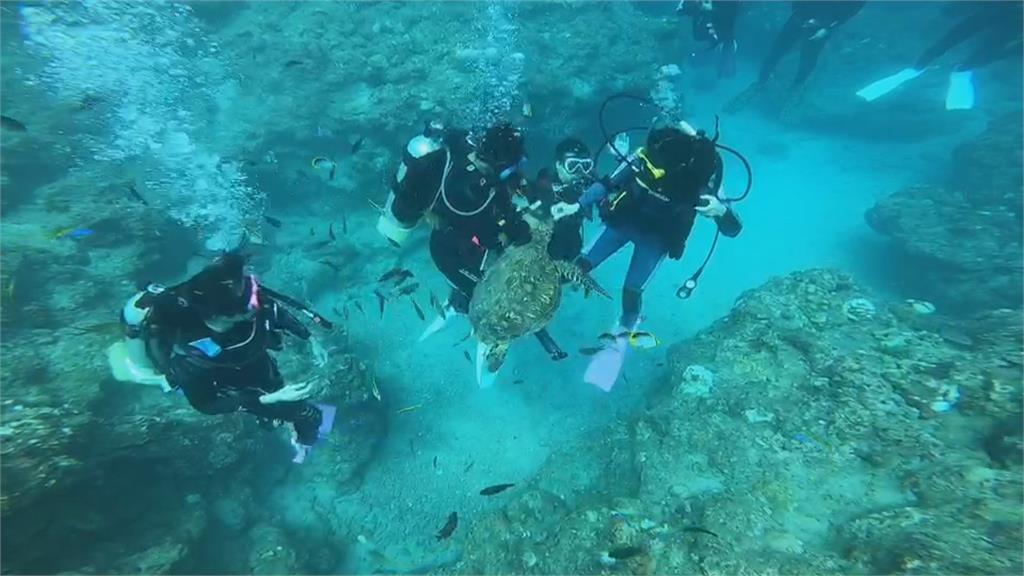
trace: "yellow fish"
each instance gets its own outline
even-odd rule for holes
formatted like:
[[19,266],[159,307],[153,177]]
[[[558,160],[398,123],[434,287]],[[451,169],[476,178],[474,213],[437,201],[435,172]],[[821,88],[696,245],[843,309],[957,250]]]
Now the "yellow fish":
[[416,404],[414,405],[399,409],[396,413],[399,415],[417,410],[422,407],[422,404]]
[[62,237],[68,234],[77,229],[76,225],[71,227],[65,228],[54,231],[49,234],[48,239],[57,239]]
[[628,340],[630,345],[635,348],[646,349],[654,348],[660,344],[660,341],[652,334],[648,332],[633,332],[629,334]]

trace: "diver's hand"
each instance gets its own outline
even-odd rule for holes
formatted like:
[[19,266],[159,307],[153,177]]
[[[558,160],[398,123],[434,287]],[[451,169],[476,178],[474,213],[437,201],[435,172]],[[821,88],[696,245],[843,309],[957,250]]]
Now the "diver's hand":
[[314,364],[320,368],[324,367],[327,363],[329,358],[327,350],[323,346],[321,342],[315,337],[311,336],[309,342]]
[[580,203],[570,203],[560,202],[553,205],[550,210],[552,216],[556,221],[576,213],[580,210]]
[[695,210],[704,217],[715,218],[725,215],[728,209],[716,196],[706,194],[700,196],[700,199],[706,203],[696,206]]
[[262,395],[259,399],[261,404],[273,404],[281,402],[292,402],[306,399],[313,394],[313,380],[309,380],[304,382],[295,384],[290,384],[274,392]]

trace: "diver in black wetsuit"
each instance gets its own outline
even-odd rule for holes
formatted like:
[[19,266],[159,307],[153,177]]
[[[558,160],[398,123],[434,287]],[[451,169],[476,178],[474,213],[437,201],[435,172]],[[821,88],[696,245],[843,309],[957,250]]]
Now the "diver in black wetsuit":
[[[443,327],[451,316],[468,313],[471,298],[489,260],[499,255],[505,246],[526,244],[531,238],[530,226],[513,203],[512,196],[526,184],[521,173],[526,161],[524,141],[520,130],[507,123],[490,126],[477,145],[463,130],[446,130],[438,124],[429,124],[423,134],[413,138],[407,145],[388,200],[377,223],[377,231],[394,244],[401,244],[425,215],[431,223],[430,252],[437,267],[453,288],[443,315],[427,328],[419,340],[424,339]],[[544,329],[535,334],[550,356],[555,360],[567,357]]]
[[743,92],[726,105],[726,111],[736,111],[742,108],[767,85],[781,59],[798,44],[800,45],[800,58],[798,70],[790,89],[791,93],[798,93],[803,87],[813,71],[823,48],[835,29],[848,21],[864,7],[865,0],[846,1],[834,0],[800,0],[792,2],[791,15],[777,36],[762,64],[758,79]]
[[976,37],[977,41],[973,50],[958,62],[951,73],[946,96],[946,110],[965,110],[973,108],[975,99],[973,72],[992,63],[1021,54],[1022,34],[1024,27],[1024,3],[1018,2],[971,2],[969,13],[923,52],[913,66],[876,81],[857,92],[858,96],[870,102],[885,95],[921,75],[941,56],[956,46]]
[[736,69],[735,60],[737,48],[735,27],[742,0],[681,0],[675,10],[678,14],[692,17],[692,35],[695,41],[708,43],[708,49],[719,52],[718,75],[721,79],[734,76]]
[[169,288],[153,285],[129,303],[123,316],[132,337],[142,337],[151,361],[164,372],[171,387],[181,389],[192,406],[200,412],[210,415],[244,411],[267,421],[285,421],[293,423],[295,434],[296,462],[301,462],[317,439],[322,420],[321,409],[305,400],[312,392],[310,382],[286,385],[269,350],[280,350],[283,345],[282,332],[288,332],[303,340],[310,339],[310,333],[292,314],[264,291],[253,277],[244,274],[245,257],[238,252],[229,252],[182,284]]
[[[555,151],[556,159],[554,167],[541,169],[536,178],[523,192],[523,196],[530,205],[530,213],[542,220],[549,220],[551,207],[558,203],[573,203],[578,201],[583,192],[593,181],[594,160],[586,144],[575,138],[566,138],[557,144]],[[583,244],[582,225],[586,214],[578,213],[554,222],[552,236],[548,244],[548,254],[555,260],[574,260],[582,250]]]

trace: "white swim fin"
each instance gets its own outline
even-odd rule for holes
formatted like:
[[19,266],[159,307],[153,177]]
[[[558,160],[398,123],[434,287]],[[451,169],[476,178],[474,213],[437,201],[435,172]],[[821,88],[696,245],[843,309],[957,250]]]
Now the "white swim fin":
[[170,387],[165,376],[156,372],[146,356],[141,341],[137,340],[123,340],[116,342],[107,349],[107,359],[113,377],[120,382],[133,383],[145,385],[158,386],[165,392],[171,391]]
[[946,110],[969,110],[973,108],[975,103],[975,91],[973,81],[973,72],[969,70],[964,71],[955,71],[950,74],[950,78],[949,85],[946,97]]
[[443,315],[439,316],[432,321],[420,336],[418,341],[422,342],[437,332],[446,327],[450,320],[456,316],[457,312],[449,305],[444,308]]
[[866,101],[871,102],[889,93],[903,85],[903,84],[920,76],[924,71],[919,69],[911,68],[906,68],[894,74],[876,81],[863,88],[856,93],[858,97],[862,98]]
[[478,343],[476,357],[476,377],[478,385],[482,389],[489,388],[493,386],[497,378],[498,373],[489,371],[487,364],[487,357],[490,347],[482,343]]

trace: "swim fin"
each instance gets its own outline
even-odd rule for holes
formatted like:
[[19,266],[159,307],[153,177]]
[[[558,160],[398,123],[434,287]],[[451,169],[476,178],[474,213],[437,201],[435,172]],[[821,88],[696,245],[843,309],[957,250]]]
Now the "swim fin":
[[318,430],[318,435],[321,440],[327,437],[333,429],[337,411],[337,406],[326,404],[316,404],[322,414],[322,419],[321,424]]
[[973,108],[975,103],[975,92],[973,82],[973,72],[969,70],[964,71],[955,71],[950,74],[950,80],[946,98],[946,110],[969,110]]
[[913,68],[906,68],[894,74],[876,81],[857,91],[856,95],[866,101],[871,102],[889,93],[903,85],[905,83],[918,77],[923,74],[924,70]]
[[483,343],[478,343],[476,357],[476,378],[478,385],[481,389],[489,388],[493,386],[497,378],[498,373],[490,371],[488,367],[487,354],[491,348]]
[[628,336],[632,331],[622,327],[618,327],[613,330],[613,334],[622,334],[615,338],[614,342],[607,344],[606,347],[593,356],[584,375],[584,382],[594,386],[606,392],[610,392],[615,385],[621,372],[628,347]]
[[165,392],[172,391],[165,376],[156,372],[146,356],[141,340],[135,340],[123,340],[116,342],[107,349],[108,364],[115,379],[121,382],[158,386]]
[[457,313],[451,305],[446,305],[443,310],[443,314],[434,319],[432,322],[424,331],[420,336],[418,341],[422,342],[437,332],[446,327],[449,321],[457,315]]

